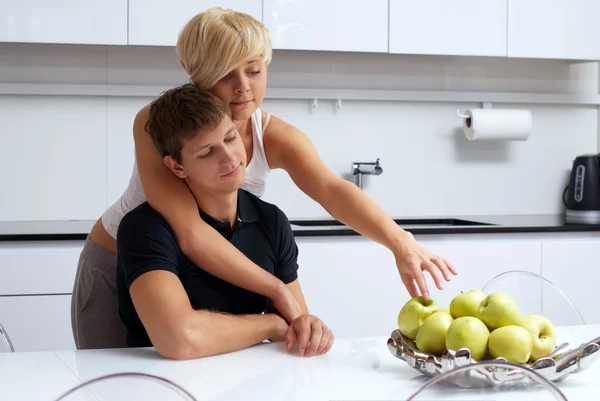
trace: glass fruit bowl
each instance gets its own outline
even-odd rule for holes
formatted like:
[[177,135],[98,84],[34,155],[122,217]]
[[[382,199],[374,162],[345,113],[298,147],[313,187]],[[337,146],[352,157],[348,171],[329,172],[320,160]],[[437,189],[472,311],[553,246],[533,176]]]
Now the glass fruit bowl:
[[[556,382],[564,379],[570,374],[577,372],[590,366],[599,354],[600,344],[600,337],[585,341],[580,346],[572,347],[566,342],[557,342],[553,350],[549,355],[518,365],[509,362],[504,358],[481,357],[481,349],[473,353],[467,348],[431,353],[424,352],[418,348],[416,342],[407,336],[419,328],[413,324],[414,327],[402,326],[393,331],[387,343],[389,351],[396,357],[404,361],[411,367],[428,377],[438,376],[460,367],[478,365],[471,369],[465,369],[466,374],[452,375],[452,383],[465,387],[487,387],[526,382],[528,376],[522,372],[533,372],[551,382]],[[494,277],[479,291],[486,295],[496,292],[501,292],[509,296],[511,302],[520,310],[517,314],[523,316],[538,313],[558,326],[580,326],[585,325],[584,319],[575,306],[559,288],[547,279],[536,273],[525,271],[516,270],[505,272]],[[508,363],[499,368],[497,364],[489,364],[484,367],[478,367],[482,361],[496,361]],[[426,303],[421,300],[424,308],[440,308],[435,302]],[[471,308],[479,302],[476,298],[471,298]],[[468,294],[463,294],[461,303],[463,307]],[[576,345],[581,339],[569,339]],[[523,367],[519,369],[511,368],[511,365]]]
[[[388,348],[392,355],[406,362],[410,367],[427,376],[434,377],[450,371],[456,368],[480,362],[472,359],[469,349],[463,348],[456,350],[446,350],[439,356],[422,352],[416,346],[416,342],[401,334],[397,328],[392,333],[387,342]],[[520,366],[534,371],[546,379],[554,382],[562,380],[570,374],[578,372],[590,366],[597,357],[600,349],[600,336],[573,348],[569,348],[569,343],[558,344],[550,355]],[[453,380],[454,384],[464,387],[490,387],[518,382],[522,382],[526,377],[522,370],[512,369],[508,363],[505,367],[476,369],[467,376],[459,375]],[[507,362],[505,358],[497,358],[493,361]]]

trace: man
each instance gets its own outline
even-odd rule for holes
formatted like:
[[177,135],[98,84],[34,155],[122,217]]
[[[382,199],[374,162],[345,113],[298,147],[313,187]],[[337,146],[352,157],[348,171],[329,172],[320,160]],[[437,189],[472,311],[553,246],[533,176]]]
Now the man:
[[147,129],[170,170],[187,183],[195,199],[202,217],[250,259],[286,284],[302,308],[304,314],[289,324],[269,306],[269,299],[235,286],[207,273],[188,259],[179,248],[177,239],[165,219],[146,202],[127,214],[120,224],[117,237],[118,257],[117,287],[119,298],[119,313],[128,331],[127,342],[130,347],[154,346],[160,354],[169,359],[190,359],[238,350],[265,341],[286,341],[288,352],[298,343],[298,352],[302,357],[326,353],[334,343],[333,333],[318,318],[309,314],[298,280],[297,247],[288,220],[281,210],[242,189],[245,180],[246,152],[242,139],[230,117],[227,107],[221,100],[209,93],[188,84],[166,92],[152,104]]

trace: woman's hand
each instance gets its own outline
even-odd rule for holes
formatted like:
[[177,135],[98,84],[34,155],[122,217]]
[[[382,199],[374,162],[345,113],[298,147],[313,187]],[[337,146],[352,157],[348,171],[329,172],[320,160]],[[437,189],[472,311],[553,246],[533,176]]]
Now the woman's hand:
[[410,232],[402,231],[399,237],[397,246],[393,251],[399,273],[403,282],[411,297],[422,295],[424,298],[429,299],[429,293],[424,273],[425,270],[431,275],[438,289],[443,290],[443,282],[451,280],[452,276],[457,274],[456,270],[450,262],[430,252],[418,243]]
[[302,314],[302,311],[299,303],[287,286],[281,283],[276,293],[271,299],[272,307],[276,309],[279,314],[285,319],[288,324],[290,324]]

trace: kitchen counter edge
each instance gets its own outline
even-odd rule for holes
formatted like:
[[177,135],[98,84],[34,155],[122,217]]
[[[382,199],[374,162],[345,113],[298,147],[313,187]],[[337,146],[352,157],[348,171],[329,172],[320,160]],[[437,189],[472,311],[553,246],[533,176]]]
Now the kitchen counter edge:
[[[411,217],[407,218],[418,223],[405,225],[399,225],[414,235],[463,234],[520,233],[582,232],[600,232],[600,225],[568,224],[564,221],[564,215],[499,215],[487,216],[475,215],[477,216]],[[85,240],[95,221],[83,220],[72,220],[68,221],[0,221],[0,241],[47,241],[70,240]],[[331,219],[319,218],[315,219],[290,219],[295,237],[359,236],[358,233],[346,226],[342,225],[325,227],[311,226],[315,222],[331,221]],[[473,225],[446,225],[424,224],[420,227],[418,220],[428,221],[436,218],[442,220],[461,220],[474,221],[483,224]]]

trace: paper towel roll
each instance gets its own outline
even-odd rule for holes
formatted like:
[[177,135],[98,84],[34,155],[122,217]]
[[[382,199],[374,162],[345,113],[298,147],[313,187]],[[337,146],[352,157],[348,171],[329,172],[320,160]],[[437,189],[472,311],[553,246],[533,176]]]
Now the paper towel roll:
[[527,140],[532,128],[532,116],[530,110],[510,109],[475,109],[464,112],[469,117],[464,119],[463,124],[463,131],[466,137],[470,140],[518,140],[522,141]]

